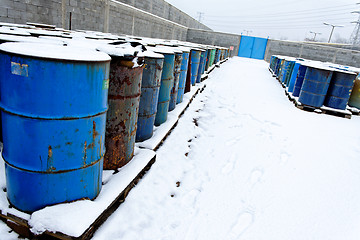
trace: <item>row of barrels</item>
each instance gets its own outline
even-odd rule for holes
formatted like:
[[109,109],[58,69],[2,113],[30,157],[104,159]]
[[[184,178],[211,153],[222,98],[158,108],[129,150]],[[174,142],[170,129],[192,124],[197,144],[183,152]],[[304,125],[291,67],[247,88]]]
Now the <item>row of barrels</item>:
[[144,38],[89,31],[70,31],[47,25],[35,24],[19,25],[0,23],[0,102],[3,149],[2,154],[5,164],[7,200],[16,208],[25,212],[32,212],[49,205],[81,199],[95,199],[99,193],[102,185],[102,169],[117,170],[127,164],[133,158],[135,141],[143,141],[152,137],[154,126],[159,126],[167,121],[167,114],[183,101],[184,94],[201,81],[201,76],[215,64],[229,57],[229,52],[227,48],[170,40]]
[[360,79],[358,78],[360,69],[354,67],[341,65],[327,62],[322,62],[284,56],[273,55],[271,58],[269,68],[275,77],[286,87],[288,92],[292,94],[293,97],[298,97],[298,101],[304,105],[316,108],[324,106],[329,107],[334,109],[345,110],[348,105],[352,107],[360,108]]

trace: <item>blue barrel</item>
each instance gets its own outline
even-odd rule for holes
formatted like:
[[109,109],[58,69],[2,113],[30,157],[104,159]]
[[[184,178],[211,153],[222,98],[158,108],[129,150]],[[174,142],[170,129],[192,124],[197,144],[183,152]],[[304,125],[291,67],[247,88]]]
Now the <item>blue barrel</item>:
[[277,79],[279,74],[279,73],[281,69],[282,60],[284,60],[280,57],[279,56],[276,60],[275,69],[274,74]]
[[274,68],[276,57],[275,55],[272,55],[269,63],[269,67],[273,72],[274,70]]
[[201,71],[203,75],[205,72],[206,66],[208,55],[208,53],[209,49],[206,49],[204,54],[205,54],[204,58],[204,62],[202,66],[202,70]]
[[333,72],[328,68],[323,67],[319,66],[308,65],[299,97],[299,100],[302,104],[314,107],[321,107],[324,103],[325,98],[329,87],[330,82]]
[[210,55],[211,49],[212,48],[208,47],[206,53],[206,58],[205,67],[205,71],[207,71],[209,67],[210,59]]
[[164,56],[160,54],[151,53],[153,54],[145,55],[145,67],[143,71],[142,81],[141,88],[141,94],[139,106],[138,120],[137,123],[136,140],[137,142],[146,140],[150,138],[153,134],[153,130],[157,108],[158,100],[160,85],[160,80],[162,72],[164,60]]
[[285,60],[284,58],[280,58],[279,61],[278,67],[276,75],[276,77],[279,81],[280,80],[282,76],[281,73],[282,73],[282,69],[284,66]]
[[215,63],[218,63],[220,60],[221,50],[218,46],[216,49],[215,58]]
[[152,50],[163,55],[164,55],[164,59],[163,70],[161,76],[161,81],[158,100],[156,116],[155,117],[155,126],[159,126],[163,123],[166,122],[168,113],[170,97],[171,90],[173,86],[174,80],[174,73],[175,55],[171,48],[167,48],[163,47],[164,48],[155,48]]
[[353,72],[337,70],[335,70],[332,76],[331,82],[326,96],[324,104],[325,106],[337,109],[345,110],[349,100],[350,96],[357,74]]
[[294,88],[298,72],[299,68],[301,64],[300,62],[295,62],[294,64],[293,71],[292,71],[289,83],[288,92],[293,92],[294,90]]
[[298,97],[300,94],[301,89],[303,84],[304,79],[307,68],[308,67],[304,64],[300,64],[299,68],[295,82],[294,86],[293,95],[294,97]]
[[286,59],[285,58],[282,69],[281,70],[280,78],[281,82],[285,84],[286,81],[286,77],[289,71],[290,65],[290,61]]
[[200,62],[201,54],[202,51],[200,49],[194,48],[192,49],[191,50],[191,56],[190,54],[191,62],[191,85],[195,86],[196,80],[198,75],[198,71]]
[[177,104],[182,102],[185,90],[185,86],[187,73],[188,67],[189,57],[190,53],[190,49],[183,47],[181,49],[183,52],[180,74],[179,80],[179,84],[177,100]]
[[289,87],[291,77],[295,63],[295,62],[296,61],[293,60],[289,61],[289,63],[288,70],[285,76],[284,85],[285,83],[286,87]]
[[38,210],[46,206],[64,202],[68,202],[83,198],[94,199],[98,194],[102,185],[102,172],[105,149],[104,145],[110,58],[107,54],[95,51],[62,46],[28,43],[5,43],[0,46],[0,101],[4,146],[2,154],[5,164],[7,191],[7,196],[11,204],[22,211],[31,212]]
[[174,48],[175,54],[174,74],[174,82],[173,86],[171,90],[169,106],[169,112],[175,109],[177,100],[179,83],[179,79],[181,70],[182,57],[183,53],[179,48]]
[[202,50],[200,56],[200,60],[198,70],[196,81],[196,83],[200,83],[201,81],[201,77],[203,73],[204,67],[203,69],[205,62],[205,55],[206,51],[204,50]]

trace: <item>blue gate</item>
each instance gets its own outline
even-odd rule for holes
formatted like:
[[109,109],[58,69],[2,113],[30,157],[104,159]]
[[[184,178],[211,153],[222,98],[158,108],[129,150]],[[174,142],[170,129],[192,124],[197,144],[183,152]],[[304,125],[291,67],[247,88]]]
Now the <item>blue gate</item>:
[[241,38],[238,55],[240,57],[244,57],[258,59],[264,59],[265,52],[268,39],[255,37],[247,36],[241,36]]

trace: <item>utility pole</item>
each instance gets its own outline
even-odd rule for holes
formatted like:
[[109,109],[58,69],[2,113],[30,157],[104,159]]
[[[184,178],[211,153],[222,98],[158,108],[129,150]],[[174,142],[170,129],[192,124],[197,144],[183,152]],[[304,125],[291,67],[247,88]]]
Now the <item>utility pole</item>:
[[246,34],[246,35],[250,35],[248,34],[252,32],[251,30],[242,30],[247,33]]
[[309,32],[314,34],[313,42],[314,41],[315,43],[315,39],[317,34],[321,35],[321,33],[319,32],[315,32],[311,31]]
[[342,25],[335,25],[328,23],[325,22],[322,24],[327,25],[332,27],[332,28],[328,42],[329,44],[335,27],[345,27]]
[[197,12],[198,16],[198,21],[201,23],[202,18],[204,14],[204,12]]
[[352,33],[350,38],[350,42],[354,45],[360,45],[360,35],[359,37],[360,29],[360,11],[354,11],[350,13],[354,13],[359,14],[358,20],[356,21],[351,22],[351,23],[355,23],[356,24],[354,29]]

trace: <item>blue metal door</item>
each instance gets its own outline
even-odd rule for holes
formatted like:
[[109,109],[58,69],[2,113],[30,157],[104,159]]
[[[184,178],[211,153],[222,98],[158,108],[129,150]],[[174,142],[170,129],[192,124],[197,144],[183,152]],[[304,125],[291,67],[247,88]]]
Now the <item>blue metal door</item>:
[[240,57],[244,57],[258,59],[264,59],[265,52],[268,39],[255,37],[247,36],[241,36],[241,38],[238,55]]

